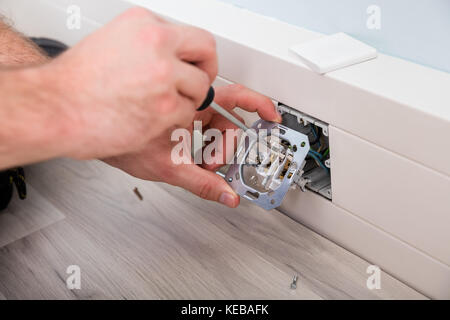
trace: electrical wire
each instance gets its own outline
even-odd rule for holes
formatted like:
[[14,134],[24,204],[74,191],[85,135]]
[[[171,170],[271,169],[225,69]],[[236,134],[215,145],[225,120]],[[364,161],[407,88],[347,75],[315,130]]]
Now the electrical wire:
[[314,138],[315,140],[311,142],[310,143],[311,147],[312,146],[316,144],[319,143],[319,147],[321,146],[320,141],[320,132],[318,133],[315,128],[313,124],[310,124],[311,130],[312,134],[313,132]]
[[329,148],[327,148],[323,154],[319,152],[322,148],[323,147],[320,140],[321,140],[320,131],[318,133],[314,125],[312,123],[310,124],[311,132],[314,136],[315,140],[310,142],[311,147],[317,144],[319,144],[319,149],[318,147],[317,151],[311,148],[308,154],[316,163],[319,167],[321,167],[326,170],[329,171],[328,167],[324,164],[322,160],[329,152]]
[[321,160],[322,160],[323,156],[323,155],[316,151],[312,149],[311,148],[309,152],[312,153],[316,156]]
[[328,171],[328,169],[319,158],[315,154],[315,152],[311,152],[315,150],[310,150],[308,153],[309,156],[314,159],[317,164],[321,167]]
[[322,149],[324,146],[322,143],[321,144],[317,150],[318,153],[322,154]]

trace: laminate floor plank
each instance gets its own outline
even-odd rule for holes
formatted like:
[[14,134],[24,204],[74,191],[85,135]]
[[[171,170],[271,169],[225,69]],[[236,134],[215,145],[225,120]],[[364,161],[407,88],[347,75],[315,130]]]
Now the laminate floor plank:
[[[94,299],[106,298],[133,299],[245,299],[273,299],[406,298],[421,299],[425,297],[387,274],[382,273],[382,290],[369,290],[366,286],[368,263],[308,229],[275,210],[268,212],[244,202],[238,209],[233,210],[197,198],[183,190],[166,185],[138,180],[96,161],[82,162],[62,159],[40,164],[27,169],[28,180],[52,205],[65,214],[65,219],[0,249],[0,290],[7,299],[31,298]],[[81,267],[82,290],[67,290],[66,285],[66,270],[69,265],[77,265]],[[294,274],[300,274],[296,291],[289,288]],[[132,190],[138,188],[144,200],[139,200]]]
[[64,218],[64,215],[58,210],[46,199],[32,187],[28,186],[27,190],[28,198],[26,201],[20,201],[15,194],[8,208],[4,211],[0,212],[0,247],[2,247],[50,225]]

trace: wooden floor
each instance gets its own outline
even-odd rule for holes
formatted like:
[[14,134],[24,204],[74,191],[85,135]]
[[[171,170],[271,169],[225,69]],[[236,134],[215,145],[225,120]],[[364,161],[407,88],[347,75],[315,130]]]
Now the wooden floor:
[[[13,299],[126,299],[356,299],[421,299],[426,298],[389,275],[382,273],[380,290],[370,290],[366,287],[368,263],[294,221],[275,210],[267,212],[244,202],[238,209],[233,210],[198,199],[183,190],[159,184],[137,180],[99,162],[78,162],[70,160],[57,160],[27,168],[28,181],[36,193],[37,204],[15,201],[10,215],[28,219],[36,226],[25,229],[35,231],[30,234],[18,227],[17,235],[8,234],[0,249],[0,298]],[[81,269],[81,290],[68,290],[66,286],[66,270],[69,265],[78,265]],[[295,273],[299,275],[297,289],[291,290],[290,284]],[[137,186],[144,199],[140,200],[132,190]],[[1,223],[9,219],[0,217]],[[6,227],[0,226],[3,233]]]
[[51,203],[32,187],[28,185],[27,192],[29,201],[20,201],[15,199],[7,209],[0,213],[0,248],[10,243],[27,236],[56,222],[64,218],[64,216],[61,211],[54,207]]

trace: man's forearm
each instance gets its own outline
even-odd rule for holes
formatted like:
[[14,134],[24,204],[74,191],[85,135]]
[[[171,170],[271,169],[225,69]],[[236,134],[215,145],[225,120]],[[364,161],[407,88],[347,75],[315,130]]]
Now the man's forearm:
[[58,94],[58,90],[50,72],[40,69],[47,69],[43,67],[30,68],[0,71],[0,170],[20,165],[28,164],[56,157],[66,156],[72,147],[74,127],[68,123],[75,123],[71,119],[70,109],[62,99],[62,95]]
[[[61,111],[62,101],[58,101],[57,89],[51,86],[58,80],[52,80],[48,72],[41,71],[36,65],[42,64],[48,61],[47,56],[34,43],[11,28],[0,20],[0,154],[0,170],[11,167],[30,163],[63,155],[70,140],[68,133],[70,126],[64,121],[65,117]],[[18,68],[28,66],[28,68]]]
[[49,60],[42,50],[30,40],[16,31],[6,23],[2,21],[0,16],[0,67],[13,67],[39,64]]

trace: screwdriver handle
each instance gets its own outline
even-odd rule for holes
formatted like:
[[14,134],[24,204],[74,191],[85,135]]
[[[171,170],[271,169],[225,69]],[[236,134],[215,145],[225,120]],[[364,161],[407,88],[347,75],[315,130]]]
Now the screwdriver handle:
[[201,107],[197,109],[197,111],[201,111],[207,109],[209,106],[228,120],[240,128],[245,132],[249,130],[249,128],[243,123],[233,115],[229,112],[214,102],[215,94],[214,88],[210,87],[206,98]]
[[210,87],[209,92],[208,90],[207,96],[203,103],[202,104],[197,110],[198,111],[202,111],[208,108],[214,100],[215,96],[215,92],[213,87]]

